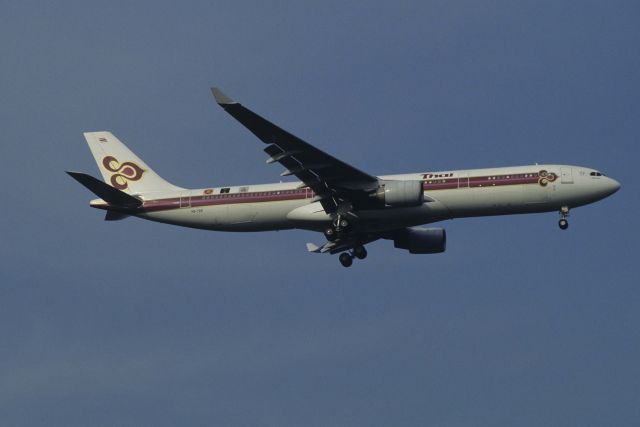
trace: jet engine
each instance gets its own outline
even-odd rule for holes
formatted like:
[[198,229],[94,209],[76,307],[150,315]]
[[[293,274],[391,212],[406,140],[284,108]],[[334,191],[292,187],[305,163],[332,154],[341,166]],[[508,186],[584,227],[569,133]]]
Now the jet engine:
[[387,206],[394,207],[408,207],[419,206],[423,204],[424,197],[423,188],[423,181],[417,180],[396,181],[386,180],[381,181],[378,189],[375,194],[375,197]]
[[416,227],[414,228],[407,228],[397,233],[394,237],[394,245],[396,248],[405,249],[414,254],[428,254],[445,252],[446,246],[446,233],[444,229],[440,228],[422,228]]

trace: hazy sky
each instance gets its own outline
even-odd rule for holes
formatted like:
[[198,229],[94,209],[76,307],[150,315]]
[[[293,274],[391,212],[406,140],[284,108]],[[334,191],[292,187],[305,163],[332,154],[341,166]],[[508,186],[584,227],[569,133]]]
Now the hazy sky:
[[[640,424],[640,339],[639,232],[640,186],[634,175],[640,152],[640,4],[636,1],[456,1],[402,2],[207,2],[0,2],[0,109],[3,206],[0,227],[0,424],[8,426],[536,426],[631,426]],[[81,132],[110,129],[165,178],[185,188],[279,181],[280,167],[265,165],[264,145],[215,104],[208,88],[217,84],[231,96],[304,139],[370,173],[379,174],[552,162],[592,166],[622,182],[622,191],[599,203],[572,211],[569,231],[558,230],[556,213],[447,221],[448,251],[434,256],[409,255],[385,241],[369,245],[369,259],[344,270],[333,256],[306,253],[305,242],[322,243],[322,235],[302,231],[230,234],[185,229],[133,219],[110,223],[87,203],[93,196],[63,173],[71,168],[100,176]]]

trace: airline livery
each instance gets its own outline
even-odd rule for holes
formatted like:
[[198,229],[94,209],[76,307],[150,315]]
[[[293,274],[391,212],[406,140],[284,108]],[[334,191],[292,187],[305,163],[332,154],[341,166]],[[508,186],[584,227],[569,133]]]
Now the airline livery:
[[66,172],[100,198],[90,201],[90,206],[107,211],[105,220],[118,220],[131,216],[180,226],[219,231],[259,231],[301,229],[323,232],[327,241],[319,246],[307,243],[309,252],[337,254],[342,265],[348,268],[355,258],[363,259],[368,255],[364,245],[380,239],[392,240],[395,247],[407,250],[414,255],[445,252],[446,234],[444,228],[426,228],[417,226],[454,218],[559,211],[559,227],[565,230],[570,209],[598,201],[616,192],[621,184],[596,170],[586,167],[550,164],[467,170],[425,172],[383,176],[368,174],[324,152],[275,125],[214,88],[212,92],[220,106],[266,144],[267,164],[280,163],[285,169],[281,176],[295,175],[299,182],[186,189],[167,183],[110,132],[89,132],[84,135],[105,181],[77,172]]

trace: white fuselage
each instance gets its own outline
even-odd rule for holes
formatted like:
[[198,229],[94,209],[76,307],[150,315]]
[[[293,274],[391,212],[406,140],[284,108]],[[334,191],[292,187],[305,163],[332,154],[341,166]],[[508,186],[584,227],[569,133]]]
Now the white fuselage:
[[[556,211],[563,207],[572,208],[597,201],[615,192],[620,187],[616,181],[585,167],[562,165],[530,165],[511,167],[420,173],[380,176],[384,180],[424,180],[424,204],[414,207],[384,207],[357,211],[358,222],[368,231],[383,231],[430,223],[452,218]],[[309,188],[300,188],[300,182],[207,188],[166,193],[144,193],[143,212],[136,216],[154,221],[196,228],[224,231],[262,231],[298,228],[321,231],[332,221]]]

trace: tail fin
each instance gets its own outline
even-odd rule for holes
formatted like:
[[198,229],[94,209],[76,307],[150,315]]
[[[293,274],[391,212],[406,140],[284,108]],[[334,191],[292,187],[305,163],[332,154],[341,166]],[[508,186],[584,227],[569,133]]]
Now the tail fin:
[[181,188],[173,185],[166,181],[157,174],[110,132],[102,131],[100,132],[85,132],[84,136],[97,163],[104,180],[114,188],[130,194],[137,194],[150,192],[183,190]]

